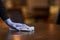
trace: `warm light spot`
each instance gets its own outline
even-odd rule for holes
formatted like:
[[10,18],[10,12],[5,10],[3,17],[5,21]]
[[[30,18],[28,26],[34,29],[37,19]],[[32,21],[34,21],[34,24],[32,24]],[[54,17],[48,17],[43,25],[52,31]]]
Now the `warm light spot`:
[[50,6],[50,13],[54,13],[52,14],[58,13],[59,6],[58,8],[58,6]]
[[21,40],[21,36],[19,35],[12,35],[12,40]]
[[55,28],[54,24],[49,24],[48,28],[49,26],[49,31],[52,32],[56,29]]
[[11,0],[7,0],[5,6],[6,4],[6,8],[12,8],[12,4]]

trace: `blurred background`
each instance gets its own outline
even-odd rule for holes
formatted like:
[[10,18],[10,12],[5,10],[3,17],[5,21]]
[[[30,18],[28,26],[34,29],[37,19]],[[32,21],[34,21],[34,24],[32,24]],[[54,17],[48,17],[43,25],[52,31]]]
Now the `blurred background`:
[[[30,25],[34,25],[35,29],[35,32],[34,33],[24,32],[20,33],[22,32],[10,32],[8,26],[7,27],[6,23],[4,23],[0,18],[0,40],[6,40],[4,39],[11,40],[59,40],[60,38],[60,25],[54,25],[55,24],[57,20],[58,15],[59,15],[60,1],[60,0],[2,0],[3,3],[7,11],[7,15],[10,17],[13,22],[22,23],[24,23]],[[60,24],[60,18],[59,19],[58,23],[59,21],[59,24]],[[40,25],[40,23],[41,23],[41,24]],[[47,24],[46,25],[46,23],[47,23]]]
[[2,1],[4,4],[7,10],[8,17],[9,16],[12,20],[12,21],[16,22],[29,24],[33,23],[42,22],[55,23],[56,19],[57,21],[57,17],[59,10],[59,2],[60,0],[2,0]]

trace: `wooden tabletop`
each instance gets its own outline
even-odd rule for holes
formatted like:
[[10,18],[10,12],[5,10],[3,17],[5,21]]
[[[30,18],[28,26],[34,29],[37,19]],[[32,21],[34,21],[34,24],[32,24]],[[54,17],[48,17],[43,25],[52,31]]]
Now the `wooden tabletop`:
[[33,24],[35,27],[35,31],[33,32],[24,32],[14,31],[10,31],[9,32],[8,27],[4,22],[0,22],[0,40],[60,40],[60,26],[58,25],[45,23],[37,23]]

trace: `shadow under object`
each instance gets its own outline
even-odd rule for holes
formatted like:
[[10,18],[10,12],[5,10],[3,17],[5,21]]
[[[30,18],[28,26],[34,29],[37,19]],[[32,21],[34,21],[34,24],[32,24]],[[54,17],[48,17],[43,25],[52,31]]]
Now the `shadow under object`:
[[13,22],[24,23],[23,14],[22,15],[22,10],[17,8],[12,8],[14,9],[9,9],[8,11],[8,15],[12,20]]

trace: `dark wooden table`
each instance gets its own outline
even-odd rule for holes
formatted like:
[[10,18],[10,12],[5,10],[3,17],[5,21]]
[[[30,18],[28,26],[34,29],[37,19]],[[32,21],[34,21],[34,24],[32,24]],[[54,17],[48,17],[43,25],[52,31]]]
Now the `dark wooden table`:
[[60,26],[58,25],[45,23],[37,23],[32,25],[36,26],[35,27],[35,31],[33,32],[23,32],[13,31],[9,31],[7,27],[6,27],[2,24],[4,26],[2,30],[0,26],[0,40],[60,40]]

